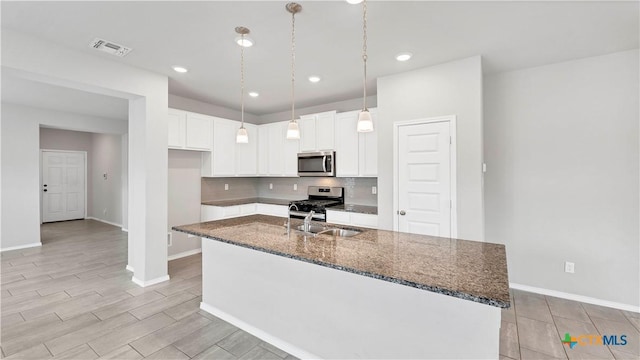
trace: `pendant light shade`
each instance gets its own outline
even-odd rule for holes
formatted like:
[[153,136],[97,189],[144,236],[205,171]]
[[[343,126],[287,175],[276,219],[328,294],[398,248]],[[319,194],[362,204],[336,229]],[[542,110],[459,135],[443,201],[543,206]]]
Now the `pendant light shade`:
[[244,125],[244,65],[244,48],[246,47],[244,43],[245,36],[250,33],[249,29],[245,27],[236,27],[235,29],[236,33],[240,34],[241,41],[237,41],[237,42],[241,49],[241,77],[240,85],[241,99],[241,127],[238,129],[236,137],[236,143],[248,143],[249,141],[248,133]]
[[249,142],[248,133],[246,129],[247,128],[242,127],[238,129],[238,130],[236,138],[236,143],[247,143]]
[[297,122],[298,121],[290,121],[287,128],[286,138],[288,139],[292,139],[297,140],[295,139],[300,139],[300,133],[299,126]]
[[367,109],[363,109],[359,114],[357,125],[357,132],[371,132],[374,130],[372,116],[369,110]]
[[300,139],[300,132],[298,123],[295,117],[295,14],[302,10],[302,6],[294,2],[286,4],[286,9],[292,16],[291,48],[291,119],[288,125],[286,136],[286,139],[292,140],[296,140]]
[[373,122],[371,114],[368,109],[366,104],[367,98],[367,93],[366,89],[367,83],[367,59],[368,61],[367,52],[367,4],[366,0],[362,1],[363,7],[363,54],[362,54],[364,74],[363,79],[363,108],[359,115],[357,125],[357,132],[372,132],[374,129]]

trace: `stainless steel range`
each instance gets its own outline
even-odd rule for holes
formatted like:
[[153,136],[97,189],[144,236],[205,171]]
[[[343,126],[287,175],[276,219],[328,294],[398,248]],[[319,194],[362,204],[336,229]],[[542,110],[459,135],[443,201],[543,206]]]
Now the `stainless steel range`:
[[316,221],[321,221],[326,222],[326,208],[343,204],[344,202],[344,187],[330,187],[310,186],[308,189],[308,200],[291,201],[289,206],[290,212],[290,216],[293,218],[303,219],[308,216],[311,211],[314,212],[311,218]]

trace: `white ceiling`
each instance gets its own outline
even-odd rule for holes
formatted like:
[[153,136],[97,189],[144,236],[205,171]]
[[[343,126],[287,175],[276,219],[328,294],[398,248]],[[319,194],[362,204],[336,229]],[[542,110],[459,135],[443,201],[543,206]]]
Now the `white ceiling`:
[[[256,46],[246,50],[246,90],[259,91],[260,97],[247,99],[246,111],[259,115],[286,110],[290,105],[290,14],[285,11],[286,1],[100,2],[10,2],[2,1],[2,26],[44,38],[61,45],[167,75],[170,93],[235,109],[239,109],[239,48],[234,42],[234,28],[241,25],[250,28]],[[462,2],[400,1],[369,1],[369,93],[375,94],[375,78],[476,55],[483,55],[485,73],[500,72],[637,48],[639,44],[639,7],[637,1],[616,2],[610,1],[533,1]],[[360,97],[362,92],[361,48],[362,44],[361,5],[350,5],[343,1],[300,1],[304,10],[296,16],[297,34],[296,107],[304,107]],[[134,48],[126,58],[118,58],[89,48],[88,44],[95,36]],[[411,51],[415,57],[406,63],[397,62],[393,56],[402,51]],[[180,75],[171,70],[172,65],[183,65],[191,71]],[[313,74],[321,76],[323,80],[315,85],[305,79]],[[3,98],[6,93],[3,78]]]

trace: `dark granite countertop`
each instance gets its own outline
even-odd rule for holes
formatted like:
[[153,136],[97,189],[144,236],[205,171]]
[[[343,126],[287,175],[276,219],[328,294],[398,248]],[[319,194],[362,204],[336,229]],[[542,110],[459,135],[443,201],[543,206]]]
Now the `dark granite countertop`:
[[[351,238],[334,237],[329,235],[307,236],[293,229],[288,236],[282,218],[263,215],[253,215],[173,227],[174,230],[227,243],[357,274],[502,308],[510,307],[506,254],[504,245],[370,229],[359,229],[363,232]],[[292,219],[292,226],[300,224],[299,220]]]
[[[295,200],[280,199],[268,198],[254,197],[252,198],[206,201],[201,202],[202,205],[216,206],[223,207],[232,206],[255,203],[282,205],[288,206],[290,202]],[[331,210],[369,214],[378,214],[377,206],[370,206],[350,204],[345,204],[328,208],[326,209]]]
[[327,210],[333,210],[337,211],[350,212],[366,214],[370,214],[377,215],[378,213],[378,208],[375,206],[371,206],[351,204],[343,204],[343,205],[328,207]]
[[218,206],[223,207],[241,205],[246,204],[257,203],[277,205],[283,205],[288,206],[292,200],[280,199],[255,197],[251,198],[237,199],[226,200],[204,201],[200,203],[203,205]]

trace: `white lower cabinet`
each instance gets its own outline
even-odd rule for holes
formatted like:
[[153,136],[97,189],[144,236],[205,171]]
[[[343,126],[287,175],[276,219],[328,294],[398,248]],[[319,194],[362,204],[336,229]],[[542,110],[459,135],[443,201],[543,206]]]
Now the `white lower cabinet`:
[[257,214],[276,216],[281,217],[288,217],[288,207],[284,205],[265,204],[259,203],[257,205]]
[[378,227],[378,215],[374,214],[367,214],[350,212],[330,210],[327,210],[327,222],[329,223],[369,228],[374,228],[374,229]]
[[249,215],[259,214],[276,216],[281,217],[288,217],[288,207],[283,205],[278,205],[255,203],[249,203],[251,204],[246,204],[231,206],[221,206],[201,205],[201,221],[209,221],[225,219]]

